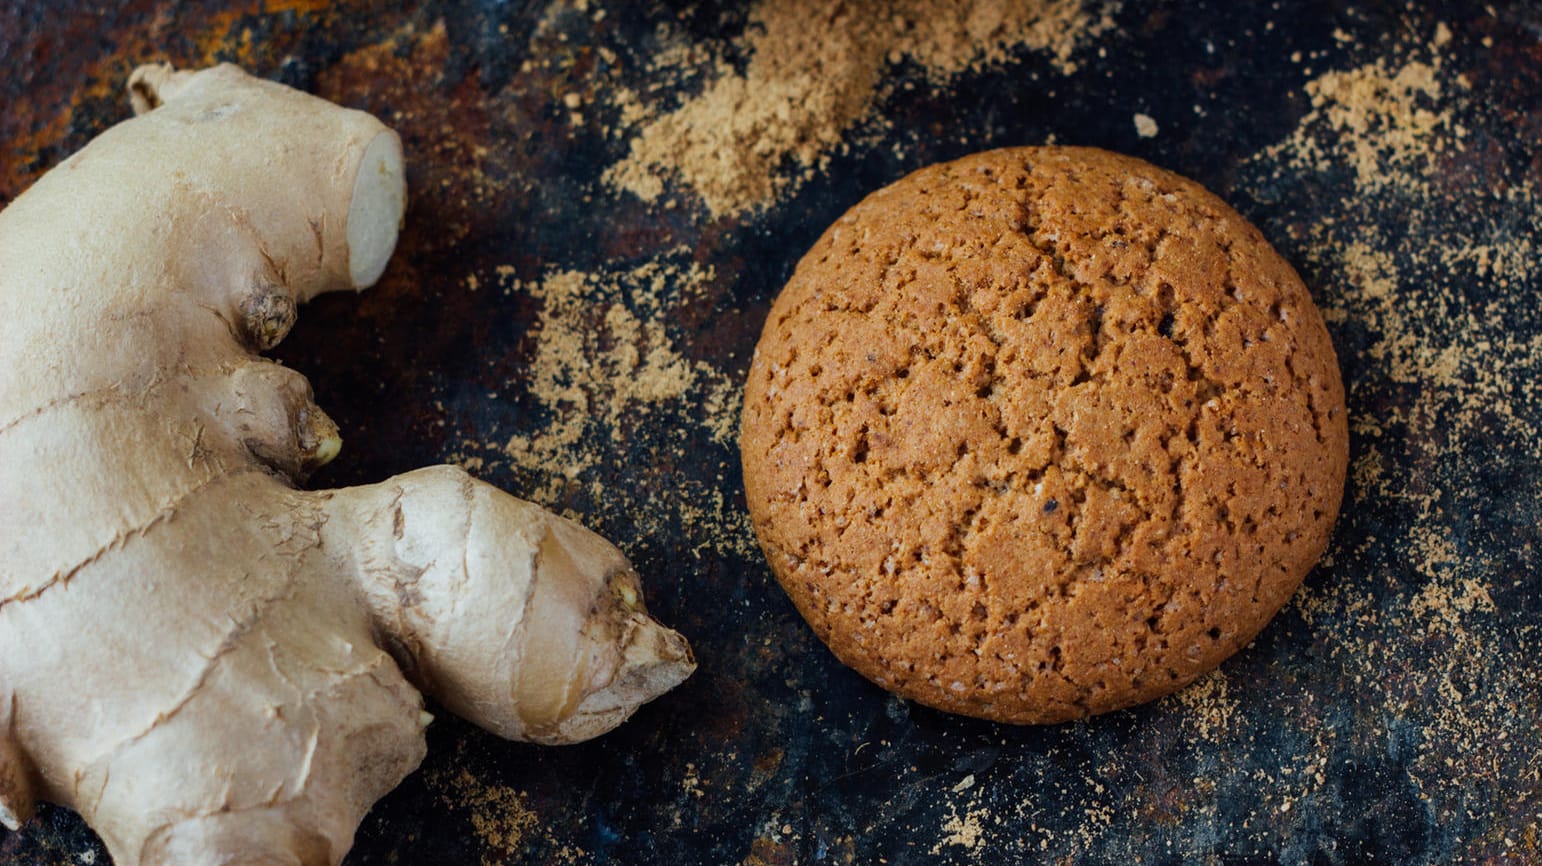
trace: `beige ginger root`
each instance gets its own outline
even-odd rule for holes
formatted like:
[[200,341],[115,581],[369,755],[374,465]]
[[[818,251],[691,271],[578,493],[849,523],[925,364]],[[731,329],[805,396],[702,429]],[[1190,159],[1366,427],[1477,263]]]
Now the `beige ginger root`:
[[686,641],[645,614],[636,576],[618,550],[589,531],[446,467],[424,469],[363,488],[303,492],[293,484],[337,452],[339,437],[300,375],[254,354],[283,338],[299,304],[324,291],[365,288],[379,278],[394,246],[406,198],[398,137],[375,119],[223,66],[194,73],[153,65],[129,79],[137,116],[107,131],[0,212],[0,585],[0,821],[15,829],[41,798],[74,807],[100,833],[117,864],[337,864],[365,811],[418,765],[424,753],[422,690],[459,715],[509,738],[567,743],[604,733],[694,670]]

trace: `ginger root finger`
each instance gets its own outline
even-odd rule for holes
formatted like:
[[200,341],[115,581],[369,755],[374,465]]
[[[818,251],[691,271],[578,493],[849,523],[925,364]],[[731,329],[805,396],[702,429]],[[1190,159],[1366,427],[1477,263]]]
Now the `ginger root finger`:
[[685,639],[647,616],[636,574],[622,553],[595,533],[448,467],[430,467],[376,485],[333,491],[324,533],[355,541],[356,573],[378,629],[391,637],[388,646],[412,681],[457,714],[507,738],[554,744],[588,739],[621,724],[641,704],[676,686],[696,667]]
[[0,582],[0,822],[20,824],[38,797],[74,808],[99,832],[118,866],[339,863],[364,813],[422,760],[426,715],[419,688],[503,735],[559,743],[602,733],[691,672],[686,642],[645,615],[635,575],[617,550],[590,532],[447,468],[421,470],[363,489],[302,492],[294,484],[335,453],[341,439],[301,375],[255,355],[287,334],[297,305],[325,291],[366,288],[386,267],[406,205],[399,138],[376,119],[223,66],[187,73],[160,66],[137,70],[130,86],[138,116],[108,130],[0,212]]

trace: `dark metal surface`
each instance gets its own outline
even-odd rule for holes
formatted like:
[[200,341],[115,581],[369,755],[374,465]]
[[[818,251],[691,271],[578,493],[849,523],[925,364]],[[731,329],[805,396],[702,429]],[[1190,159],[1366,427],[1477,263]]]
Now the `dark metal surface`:
[[[127,111],[119,86],[135,63],[165,58],[186,66],[222,59],[380,115],[404,133],[414,196],[398,256],[382,284],[365,297],[324,297],[306,310],[280,357],[307,374],[348,438],[344,456],[317,482],[344,485],[447,459],[469,464],[481,477],[575,514],[623,545],[645,575],[654,611],[693,639],[702,668],[692,680],[601,741],[557,750],[505,743],[442,714],[424,767],[366,818],[349,864],[602,863],[1531,863],[1542,863],[1542,580],[1536,565],[1542,534],[1542,215],[1542,13],[1534,6],[1405,3],[1124,4],[1111,29],[1076,49],[1077,71],[1063,75],[1035,52],[938,84],[912,66],[826,166],[762,211],[714,218],[682,183],[669,193],[679,204],[645,203],[602,182],[636,131],[608,94],[623,85],[663,112],[716,76],[718,58],[743,63],[744,7],[593,1],[587,10],[530,2],[374,4],[24,1],[0,9],[0,205]],[[749,537],[735,447],[705,423],[741,379],[769,302],[817,233],[866,192],[938,158],[1050,139],[1130,152],[1200,180],[1252,219],[1301,272],[1328,315],[1350,394],[1353,471],[1334,545],[1299,595],[1251,647],[1183,695],[1081,724],[1024,730],[950,717],[893,700],[832,660],[777,588]],[[643,321],[641,350],[665,345],[693,374],[671,398],[597,408],[580,424],[531,384],[554,309],[549,280],[564,272],[583,273],[595,352],[614,350],[609,310]],[[72,813],[47,807],[18,834],[0,833],[0,862],[25,866],[106,861],[97,841]],[[1404,98],[1413,115],[1348,110],[1355,97]],[[529,445],[561,423],[579,437],[548,449]],[[1156,136],[1138,135],[1135,112],[1156,120]],[[620,392],[577,381],[593,400]]]

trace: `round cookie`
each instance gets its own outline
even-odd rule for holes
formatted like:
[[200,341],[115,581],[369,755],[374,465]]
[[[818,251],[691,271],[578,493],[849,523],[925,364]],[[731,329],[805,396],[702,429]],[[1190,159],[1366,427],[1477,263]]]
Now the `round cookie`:
[[1253,637],[1286,601],[1328,544],[1348,465],[1346,412],[1335,354],[1319,313],[1296,273],[1241,216],[1197,184],[1133,158],[1081,147],[999,149],[923,169],[866,198],[823,233],[775,302],[754,356],[745,393],[741,446],[749,513],[774,572],[804,617],[840,659],[891,692],[936,708],[1011,723],[1051,723],[1113,710],[1170,693],[1215,667]]

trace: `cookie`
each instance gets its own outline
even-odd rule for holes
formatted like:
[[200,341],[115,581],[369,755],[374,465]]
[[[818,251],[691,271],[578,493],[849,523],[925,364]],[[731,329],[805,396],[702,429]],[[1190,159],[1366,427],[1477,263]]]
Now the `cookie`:
[[815,632],[841,660],[887,690],[935,708],[1010,723],[1054,723],[1155,699],[1192,682],[1249,642],[1289,598],[1324,550],[1340,504],[1348,458],[1344,394],[1334,351],[1319,313],[1297,274],[1241,216],[1197,184],[1133,158],[1082,147],[1000,149],[923,169],[869,196],[823,233],[774,303],[749,372],[740,441],[748,505],[760,543],[778,579]]

